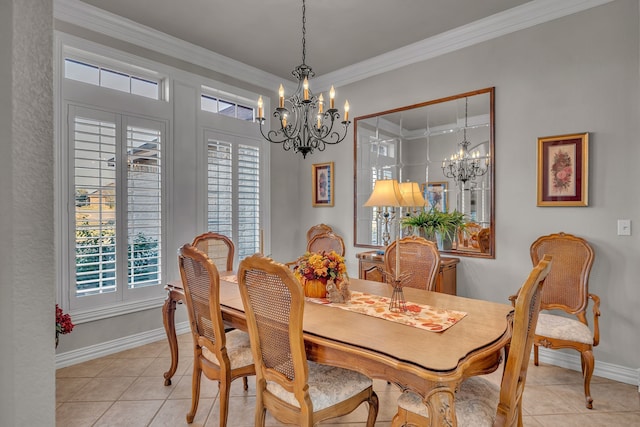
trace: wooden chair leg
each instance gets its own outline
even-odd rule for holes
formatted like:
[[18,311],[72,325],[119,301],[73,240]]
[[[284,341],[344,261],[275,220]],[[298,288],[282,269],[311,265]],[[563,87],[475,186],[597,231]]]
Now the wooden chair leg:
[[534,365],[537,366],[539,365],[538,350],[538,345],[534,344]]
[[584,381],[584,387],[586,406],[589,410],[593,408],[593,400],[590,394],[590,382],[593,374],[594,368],[594,358],[593,353],[591,349],[587,350],[588,351],[581,352],[581,358],[582,370]]
[[369,427],[374,427],[378,412],[379,407],[379,403],[378,396],[373,392],[368,402],[369,408],[368,416],[366,425]]
[[223,378],[219,383],[219,404],[220,416],[219,427],[226,427],[227,423],[228,415],[229,401],[230,387],[230,383],[229,378]]
[[188,412],[186,417],[187,423],[191,424],[193,421],[198,407],[200,390],[201,374],[201,369],[194,360],[194,365],[192,379],[192,399],[190,411]]
[[247,391],[248,389],[248,381],[246,376],[244,377],[243,378],[243,383],[244,391]]

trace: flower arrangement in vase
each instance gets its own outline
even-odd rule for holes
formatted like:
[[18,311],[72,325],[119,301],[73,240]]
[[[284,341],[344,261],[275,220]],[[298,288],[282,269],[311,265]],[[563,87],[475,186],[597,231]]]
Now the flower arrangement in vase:
[[73,329],[75,325],[72,323],[71,318],[69,314],[65,314],[61,308],[56,303],[56,328],[55,343],[57,349],[60,334],[66,334],[70,333]]
[[348,293],[348,277],[344,257],[334,251],[328,252],[323,252],[317,253],[307,252],[297,260],[297,264],[294,269],[294,274],[303,286],[305,296],[312,298],[323,298],[327,297],[327,286],[331,291],[335,288],[340,292],[343,288]]

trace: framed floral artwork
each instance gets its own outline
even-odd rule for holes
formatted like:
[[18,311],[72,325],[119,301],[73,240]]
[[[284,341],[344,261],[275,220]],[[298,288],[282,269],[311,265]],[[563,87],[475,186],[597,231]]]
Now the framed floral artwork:
[[312,179],[313,183],[312,194],[312,203],[314,207],[334,207],[334,162],[326,162],[328,163],[312,164]]
[[537,195],[537,206],[588,206],[588,133],[582,133],[538,138],[538,172]]
[[443,212],[447,212],[448,202],[447,182],[429,182],[422,185],[422,190],[423,196],[426,202],[426,206],[428,209]]

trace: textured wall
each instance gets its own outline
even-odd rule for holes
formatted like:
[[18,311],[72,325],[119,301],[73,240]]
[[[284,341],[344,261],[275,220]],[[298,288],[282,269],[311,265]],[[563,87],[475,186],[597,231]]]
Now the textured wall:
[[2,331],[2,379],[0,389],[2,424],[14,426],[55,426],[54,332],[55,274],[53,236],[53,105],[52,82],[52,2],[47,0],[15,0],[2,2],[0,13],[1,64],[0,71],[0,107],[2,142],[0,146],[0,164],[2,183],[2,205],[0,219],[3,252],[0,257],[0,270],[2,274],[0,305]]

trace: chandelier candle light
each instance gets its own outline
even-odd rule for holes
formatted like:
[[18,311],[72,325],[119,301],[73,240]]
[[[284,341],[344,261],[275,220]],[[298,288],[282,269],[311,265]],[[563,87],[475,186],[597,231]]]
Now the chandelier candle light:
[[[465,120],[463,132],[463,139],[459,144],[461,148],[458,153],[452,155],[449,160],[444,160],[442,164],[442,169],[445,177],[454,179],[458,183],[464,186],[467,181],[473,181],[478,177],[484,175],[488,171],[489,160],[489,156],[480,156],[479,152],[469,153],[468,148],[470,143],[467,139],[468,115],[468,98],[465,98]],[[481,164],[482,159],[484,159],[484,168]]]
[[305,0],[303,0],[302,15],[302,64],[293,69],[292,74],[298,81],[297,89],[293,95],[285,98],[284,88],[281,83],[279,90],[279,103],[272,116],[279,122],[279,128],[265,132],[263,126],[265,121],[262,96],[258,100],[258,115],[257,119],[260,124],[260,130],[264,138],[273,143],[281,143],[285,151],[292,150],[302,154],[304,158],[315,150],[323,151],[327,144],[336,144],[342,141],[346,136],[349,123],[349,104],[347,100],[344,105],[344,120],[340,122],[343,129],[333,128],[341,114],[335,107],[335,91],[332,85],[329,94],[329,108],[325,111],[323,94],[314,95],[309,88],[309,79],[315,75],[312,69],[305,63],[306,55],[306,7]]

